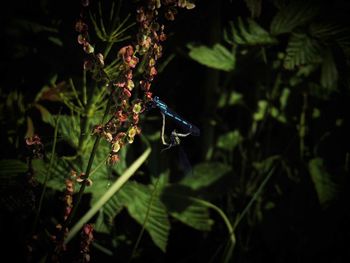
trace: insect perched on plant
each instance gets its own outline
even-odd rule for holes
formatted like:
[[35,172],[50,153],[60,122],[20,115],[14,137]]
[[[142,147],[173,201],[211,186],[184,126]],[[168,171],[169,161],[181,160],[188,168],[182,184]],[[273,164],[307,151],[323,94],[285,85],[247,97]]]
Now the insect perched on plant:
[[[161,112],[163,120],[161,137],[162,139],[162,143],[167,146],[169,146],[167,148],[163,149],[163,151],[172,147],[180,144],[180,138],[183,137],[187,137],[188,135],[199,136],[200,132],[199,128],[189,122],[183,118],[181,117],[175,112],[168,107],[164,102],[159,99],[159,97],[155,96],[151,102],[149,103],[149,107],[156,108],[158,108]],[[166,142],[164,137],[165,125],[165,117],[169,117],[182,127],[184,131],[184,133],[180,133],[175,130],[172,131],[170,137],[170,141]]]

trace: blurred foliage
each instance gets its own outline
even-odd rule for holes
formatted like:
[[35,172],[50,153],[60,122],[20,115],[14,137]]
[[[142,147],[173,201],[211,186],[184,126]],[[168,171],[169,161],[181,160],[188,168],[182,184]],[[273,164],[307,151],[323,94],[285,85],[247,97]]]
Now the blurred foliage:
[[[131,258],[137,262],[159,261],[174,262],[214,262],[217,254],[226,262],[258,262],[264,259],[285,262],[328,259],[344,263],[348,258],[342,247],[349,234],[348,223],[350,212],[346,205],[349,176],[349,118],[346,113],[349,96],[350,33],[347,12],[350,7],[346,2],[323,3],[318,1],[264,1],[258,0],[226,1],[216,2],[222,14],[216,14],[209,3],[198,1],[192,17],[189,11],[174,27],[169,27],[169,38],[165,50],[164,66],[154,89],[173,108],[199,127],[203,135],[199,138],[184,139],[184,146],[193,165],[189,168],[178,163],[177,148],[160,153],[160,117],[148,113],[142,120],[143,136],[121,151],[119,163],[112,167],[105,165],[109,150],[107,143],[101,143],[92,166],[92,186],[87,188],[83,200],[84,210],[93,207],[114,181],[118,179],[149,144],[153,150],[151,156],[131,179],[109,200],[92,220],[96,233],[94,251],[96,260],[109,262]],[[19,213],[23,224],[31,224],[42,188],[49,174],[40,236],[45,236],[62,220],[63,202],[57,196],[63,196],[65,181],[72,171],[84,172],[93,148],[92,127],[100,122],[106,106],[106,89],[82,74],[81,57],[72,27],[79,11],[78,7],[66,8],[72,3],[51,4],[47,1],[41,1],[31,8],[43,16],[28,15],[22,10],[6,20],[4,36],[14,42],[12,47],[6,39],[7,53],[1,68],[8,77],[1,80],[0,100],[1,144],[3,149],[0,162],[2,216],[10,219],[2,221],[3,234],[19,233],[18,220],[10,222]],[[103,50],[106,64],[104,71],[112,80],[119,75],[117,50],[134,39],[135,2],[98,0],[89,16],[97,47]],[[45,159],[28,162],[24,139],[37,133],[41,135],[45,148]],[[57,150],[52,156],[53,136],[58,117]],[[67,18],[55,12],[55,8],[68,11]],[[34,174],[35,184],[28,183],[29,172]],[[21,236],[29,235],[29,229],[21,229]],[[40,242],[39,248],[44,252],[47,246]],[[7,246],[17,245],[23,241],[16,240]]]

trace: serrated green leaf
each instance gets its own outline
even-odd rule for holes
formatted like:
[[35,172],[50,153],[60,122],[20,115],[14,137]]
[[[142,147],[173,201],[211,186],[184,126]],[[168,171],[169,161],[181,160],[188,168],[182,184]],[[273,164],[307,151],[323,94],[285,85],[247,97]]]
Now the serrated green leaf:
[[[93,184],[85,189],[85,193],[91,193],[93,196],[91,202],[92,203],[102,195],[103,195],[111,183],[113,183],[114,178],[112,176],[112,166],[108,165],[106,161],[110,151],[110,144],[105,141],[100,141],[98,150],[95,154],[94,161],[91,168],[90,177],[88,177],[92,180]],[[80,171],[85,171],[86,168],[89,161],[89,154],[85,154],[82,159],[81,166],[77,167]],[[75,166],[79,164],[76,160],[73,164]]]
[[193,190],[198,190],[202,188],[210,186],[231,170],[231,167],[225,164],[217,162],[207,162],[201,163],[193,167],[192,174],[184,177],[179,183],[184,186],[190,187]]
[[324,162],[322,158],[315,158],[311,160],[310,160],[308,166],[311,178],[314,184],[320,204],[325,208],[328,204],[336,199],[338,194],[338,189],[337,185],[333,182],[331,174],[328,173],[324,164]]
[[233,23],[230,23],[230,35],[225,30],[225,38],[229,43],[233,44],[253,46],[256,45],[264,45],[275,44],[278,42],[276,38],[272,36],[263,28],[252,19],[249,18],[244,22],[240,16],[237,22]]
[[120,198],[121,202],[125,205],[131,217],[133,217],[139,224],[144,225],[145,229],[150,235],[154,243],[164,252],[166,251],[166,247],[168,239],[170,229],[170,225],[167,213],[166,208],[159,198],[158,194],[153,192],[150,188],[144,185],[134,182],[127,182],[124,186],[119,192],[116,198]]
[[111,229],[110,225],[108,223],[108,219],[105,218],[104,209],[103,207],[99,212],[99,214],[97,218],[95,223],[94,224],[94,230],[100,233],[102,233],[109,234]]
[[119,195],[115,195],[105,204],[104,208],[104,212],[109,220],[111,221],[112,220],[118,215],[123,208],[125,204]]
[[223,46],[219,44],[215,44],[212,48],[205,46],[200,46],[196,47],[188,44],[188,48],[190,49],[189,56],[194,60],[203,65],[216,69],[226,71],[230,71],[234,69],[235,65],[235,56]]
[[[73,148],[78,148],[78,144],[80,135],[80,119],[78,116],[74,115],[60,115],[60,120],[58,124],[59,125],[58,129],[58,133],[62,136],[64,140],[70,144]],[[56,123],[55,120],[57,117],[57,115],[52,115],[52,118],[47,119],[48,123],[54,127],[55,127]]]
[[[52,165],[50,178],[48,178],[47,185],[47,187],[51,188],[55,190],[61,191],[65,189],[65,180],[69,175],[70,177],[71,168],[68,163],[64,160],[55,156],[54,159],[53,165]],[[49,164],[44,162],[45,161],[40,159],[36,159],[32,161],[32,164],[35,176],[35,179],[39,182],[43,184],[45,180],[46,175],[48,171]]]
[[238,144],[242,142],[243,139],[239,131],[238,130],[234,130],[222,135],[220,135],[217,141],[217,146],[218,148],[230,151],[234,150],[234,149]]
[[340,47],[345,48],[350,46],[350,35],[349,37],[350,32],[349,27],[342,25],[339,24],[332,21],[331,22],[327,21],[323,21],[325,22],[316,22],[311,24],[309,28],[310,35],[315,38],[319,39],[326,43],[329,42],[334,42],[338,43]]
[[329,90],[333,90],[337,87],[338,77],[338,72],[334,59],[332,52],[329,50],[327,50],[324,55],[321,70],[321,77],[320,82],[323,87]]
[[312,19],[318,14],[318,10],[317,6],[316,6],[311,3],[307,1],[291,1],[289,5],[282,7],[272,20],[270,27],[270,31],[273,35],[277,35],[291,32],[297,27],[305,24]]
[[172,185],[163,189],[161,197],[171,215],[178,220],[183,223],[195,229],[202,231],[210,231],[214,221],[210,218],[209,213],[208,207],[202,205],[192,199],[193,196],[195,196],[195,192],[188,187],[181,185]]
[[286,52],[286,56],[284,60],[284,68],[291,70],[298,66],[303,65],[309,63],[316,63],[321,61],[320,52],[320,48],[318,43],[314,40],[309,37],[305,34],[301,33],[293,33],[290,38],[287,47]]
[[7,175],[15,175],[17,174],[26,172],[28,170],[28,166],[23,162],[18,160],[10,159],[3,159],[5,160],[0,160],[0,176]]

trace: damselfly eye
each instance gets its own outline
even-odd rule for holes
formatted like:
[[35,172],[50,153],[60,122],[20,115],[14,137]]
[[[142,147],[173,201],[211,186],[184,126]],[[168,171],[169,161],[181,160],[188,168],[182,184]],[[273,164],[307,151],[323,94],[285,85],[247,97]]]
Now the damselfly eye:
[[153,101],[148,101],[145,105],[145,110],[147,111],[151,109],[156,107]]

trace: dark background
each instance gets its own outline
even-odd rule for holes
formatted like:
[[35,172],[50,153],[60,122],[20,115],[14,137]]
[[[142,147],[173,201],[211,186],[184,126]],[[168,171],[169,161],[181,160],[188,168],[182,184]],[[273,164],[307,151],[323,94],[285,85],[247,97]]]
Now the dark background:
[[[350,216],[348,187],[350,174],[342,169],[345,154],[349,152],[348,112],[349,108],[349,87],[341,84],[338,90],[324,100],[315,99],[309,103],[315,103],[323,113],[321,122],[314,122],[309,119],[310,133],[306,141],[311,145],[320,138],[336,118],[343,118],[344,125],[336,129],[319,150],[329,172],[341,178],[339,185],[342,191],[337,201],[326,209],[320,207],[315,189],[308,173],[306,161],[298,158],[298,141],[295,137],[295,127],[275,125],[264,131],[256,142],[264,144],[264,132],[271,133],[269,153],[279,152],[281,145],[290,145],[287,157],[293,169],[298,170],[298,180],[276,177],[266,189],[266,199],[275,201],[275,208],[265,212],[261,220],[253,224],[244,221],[238,230],[238,242],[231,262],[350,262],[350,251],[347,244],[350,238],[349,220]],[[222,41],[222,31],[229,21],[237,17],[249,17],[250,13],[244,1],[207,1],[197,1],[196,9],[190,10],[181,10],[174,22],[168,23],[166,29],[169,35],[164,45],[164,59],[171,54],[176,55],[169,65],[156,78],[152,87],[154,94],[159,95],[169,106],[203,130],[211,119],[218,123],[210,136],[184,140],[183,146],[192,165],[204,160],[207,148],[220,134],[237,128],[243,133],[250,129],[249,113],[241,109],[232,108],[225,110],[213,108],[221,92],[218,81],[225,73],[206,68],[188,58],[186,43],[199,43],[209,45]],[[57,73],[59,80],[64,80],[71,76],[79,77],[81,73],[83,53],[76,41],[74,25],[80,11],[80,1],[22,1],[8,1],[1,9],[1,55],[0,71],[1,103],[5,103],[7,94],[14,89],[23,93],[24,104],[31,102],[39,90]],[[216,223],[212,231],[208,233],[202,233],[173,221],[167,253],[162,254],[147,236],[142,243],[143,255],[137,262],[209,262],[226,236],[226,231],[221,223]],[[20,216],[30,199],[20,192],[21,188],[2,188],[2,196],[13,196],[14,190],[23,206],[12,212],[5,207],[1,211],[1,227],[2,251],[7,252],[13,262],[24,262],[21,253],[25,244],[26,220]],[[255,80],[270,73],[261,61],[253,57],[250,61],[238,60],[232,86],[245,95],[250,106],[254,107],[260,92]],[[2,116],[1,141],[1,159],[23,157],[24,146],[13,147],[7,139],[8,133],[16,124],[15,116]],[[348,24],[349,2],[336,1],[322,6],[324,17]],[[259,23],[267,28],[277,10],[270,1],[263,1]],[[120,217],[120,223],[136,235],[139,227],[123,212]],[[32,22],[58,29],[54,33],[47,30],[35,32],[28,22]],[[292,100],[290,111],[299,111],[301,100],[301,91]],[[126,247],[113,261],[126,262],[131,248]],[[97,251],[92,262],[112,262]],[[249,200],[248,195],[234,201],[242,209]],[[131,2],[125,5],[124,10],[132,13],[137,3]],[[216,204],[225,207],[227,201],[224,196],[216,199]],[[271,49],[282,50],[286,47],[282,36],[281,43]],[[275,194],[275,184],[282,188],[283,194],[279,196]],[[60,39],[62,45],[55,44],[49,37]],[[23,135],[26,129],[22,126],[16,132]],[[213,220],[220,222],[219,218],[213,213]],[[4,253],[0,257],[6,262]],[[242,162],[238,157],[235,162]],[[145,125],[145,129],[153,129]],[[220,262],[213,258],[212,262]]]

